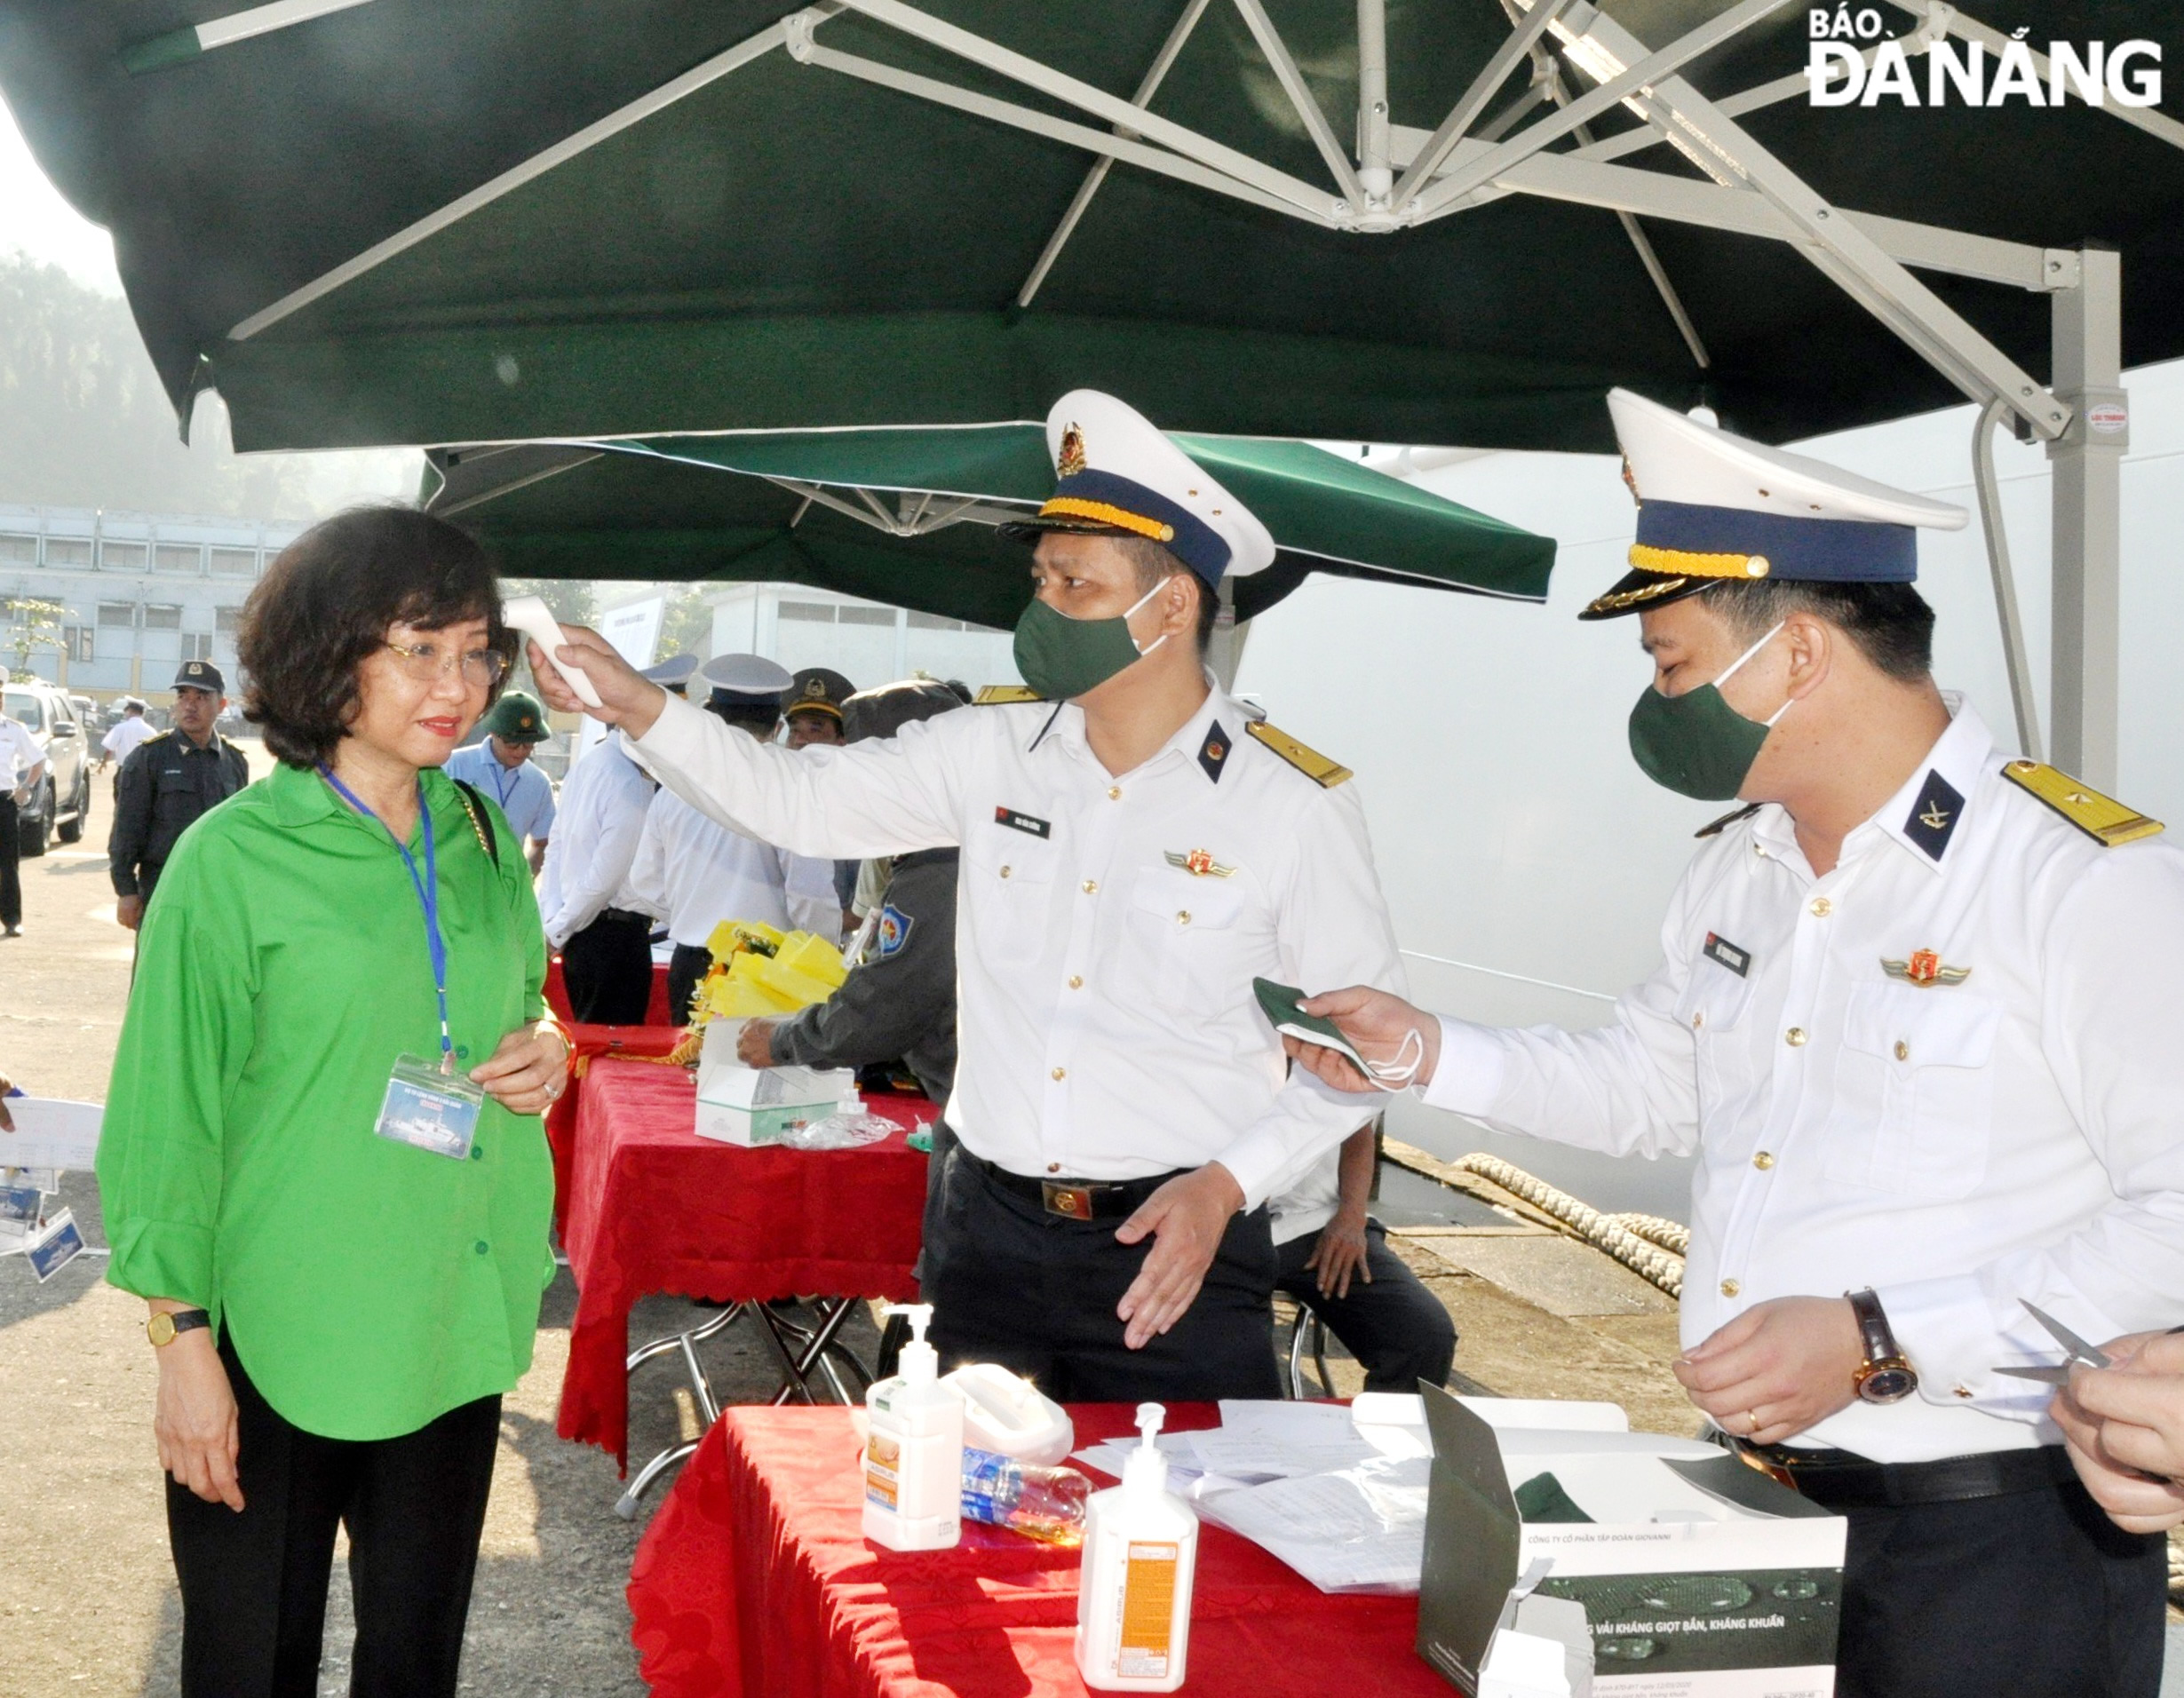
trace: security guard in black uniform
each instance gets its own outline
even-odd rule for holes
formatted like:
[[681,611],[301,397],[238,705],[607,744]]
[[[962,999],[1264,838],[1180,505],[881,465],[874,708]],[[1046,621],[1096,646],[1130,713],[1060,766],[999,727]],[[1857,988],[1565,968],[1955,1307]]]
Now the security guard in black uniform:
[[218,668],[206,661],[185,661],[174,679],[173,729],[149,736],[125,761],[116,780],[116,813],[108,844],[109,871],[117,897],[117,918],[128,929],[136,930],[163,864],[186,829],[210,808],[243,789],[250,782],[245,755],[217,734],[215,722],[226,705],[224,678]]

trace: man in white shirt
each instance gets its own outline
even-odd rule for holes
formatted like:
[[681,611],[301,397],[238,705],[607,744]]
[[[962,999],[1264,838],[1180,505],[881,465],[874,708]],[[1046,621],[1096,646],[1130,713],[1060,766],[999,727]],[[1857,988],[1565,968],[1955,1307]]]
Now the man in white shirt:
[[[791,853],[702,813],[671,789],[662,789],[648,805],[628,881],[635,905],[666,921],[674,949],[669,977],[670,1008],[676,1020],[687,1019],[692,994],[711,966],[708,940],[721,921],[747,920],[839,940],[839,911],[834,893],[832,861]],[[791,679],[786,670],[754,654],[718,656],[700,669],[698,678],[711,689],[704,711],[749,742],[768,742],[780,727],[782,698]]]
[[123,700],[123,717],[102,738],[101,748],[107,759],[118,766],[126,763],[127,758],[142,742],[154,734],[154,728],[146,717],[146,703],[131,696]]
[[1037,518],[1032,600],[1018,626],[1015,655],[1029,689],[987,694],[991,704],[912,725],[890,740],[790,751],[730,735],[645,684],[589,633],[534,666],[580,665],[663,781],[714,813],[807,853],[875,857],[957,844],[959,1060],[947,1120],[959,1139],[926,1217],[925,1294],[936,1307],[932,1336],[945,1358],[1000,1361],[1064,1400],[1276,1395],[1270,1325],[1275,1260],[1264,1203],[1371,1115],[1377,1100],[1339,1095],[1289,1069],[1251,981],[1401,983],[1400,966],[1349,773],[1263,723],[1212,683],[1202,660],[1224,574],[1265,569],[1275,553],[1264,525],[1150,424],[1115,398],[1077,390],[1047,420],[1058,488]]
[[[22,902],[20,879],[20,806],[35,794],[35,787],[44,774],[44,754],[28,726],[0,712],[0,937],[12,939],[20,936]],[[0,686],[9,680],[8,670],[0,666]]]
[[562,955],[564,980],[574,1019],[585,1023],[642,1024],[647,1011],[653,978],[649,935],[652,923],[629,884],[655,783],[627,757],[619,732],[612,731],[580,758],[564,782],[555,824],[537,892],[548,946]]
[[[1657,678],[1631,716],[1632,750],[1648,774],[1682,794],[1746,804],[1714,824],[1668,905],[1662,964],[1597,1031],[1489,1030],[1360,988],[1309,999],[1373,1062],[1422,1042],[1425,1099],[1497,1126],[1618,1154],[1697,1154],[1678,1377],[1731,1443],[1849,1522],[1837,1691],[1844,1698],[1967,1694],[2153,1695],[2160,1680],[2164,1567],[2161,1542],[2110,1527],[2085,1496],[2046,1412],[2050,1388],[2006,1371],[2054,1356],[2027,1301],[2094,1339],[2172,1323],[2184,1310],[2184,1053],[2173,1028],[2184,996],[2184,859],[2152,822],[2049,768],[1999,752],[1976,714],[1930,677],[1931,612],[1914,590],[1916,525],[1962,524],[1962,512],[1740,439],[1618,391],[1609,398],[1640,510],[1632,573],[1586,611],[1593,618],[1638,611]],[[1295,1050],[1336,1082],[1355,1071],[1326,1049]]]
[[527,841],[526,855],[535,876],[542,868],[557,811],[552,782],[531,759],[535,746],[550,735],[539,702],[522,691],[505,692],[480,723],[485,735],[478,743],[457,750],[443,765],[446,774],[490,797],[498,805],[519,841]]

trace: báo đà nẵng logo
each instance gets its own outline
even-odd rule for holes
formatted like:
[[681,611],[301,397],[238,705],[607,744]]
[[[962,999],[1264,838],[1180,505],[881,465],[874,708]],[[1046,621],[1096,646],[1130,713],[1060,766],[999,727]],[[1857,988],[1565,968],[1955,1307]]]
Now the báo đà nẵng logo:
[[1903,37],[1890,36],[1878,7],[1808,8],[1808,101],[1813,107],[1876,107],[1888,101],[1902,107],[2061,107],[2072,97],[2093,107],[2154,107],[2162,100],[2162,44],[2139,37],[2113,44],[2051,40],[2041,52],[2021,28],[1997,47],[1950,33],[1955,11],[1936,0],[1921,28]]

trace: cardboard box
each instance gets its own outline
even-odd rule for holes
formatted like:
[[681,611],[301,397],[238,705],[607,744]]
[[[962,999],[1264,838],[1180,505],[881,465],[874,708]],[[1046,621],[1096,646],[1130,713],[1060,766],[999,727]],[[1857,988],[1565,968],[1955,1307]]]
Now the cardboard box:
[[777,1144],[785,1131],[820,1118],[861,1107],[853,1070],[826,1070],[785,1066],[758,1070],[744,1067],[735,1056],[735,1043],[743,1021],[715,1019],[706,1026],[700,1055],[695,1131],[699,1136],[752,1147]]
[[1594,1698],[1828,1698],[1832,1692],[1846,1524],[1727,1453],[1699,1441],[1618,1430],[1497,1426],[1445,1393],[1426,1389],[1425,1406],[1433,1448],[1417,1649],[1450,1683],[1475,1698],[1492,1633],[1520,1577],[1545,1564],[1535,1594],[1582,1604],[1594,1643]]

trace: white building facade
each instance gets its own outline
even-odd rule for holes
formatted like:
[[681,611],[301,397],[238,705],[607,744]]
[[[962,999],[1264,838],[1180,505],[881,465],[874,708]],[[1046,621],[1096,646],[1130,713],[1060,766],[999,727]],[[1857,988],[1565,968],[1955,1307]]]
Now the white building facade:
[[[52,602],[61,607],[62,647],[40,647],[31,653],[30,670],[68,690],[104,702],[126,693],[163,705],[179,663],[202,658],[219,666],[236,694],[235,642],[242,604],[268,562],[306,527],[238,520],[0,504],[0,599],[20,598]],[[13,665],[12,628],[0,617],[0,654]]]

